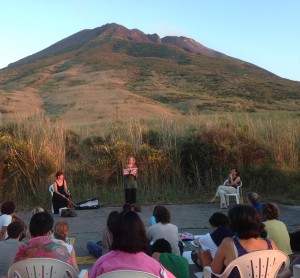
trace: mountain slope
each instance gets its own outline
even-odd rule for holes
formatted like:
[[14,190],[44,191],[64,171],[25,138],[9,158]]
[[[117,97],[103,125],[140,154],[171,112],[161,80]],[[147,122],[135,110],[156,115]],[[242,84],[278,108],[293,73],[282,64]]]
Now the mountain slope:
[[92,30],[83,30],[60,41],[37,53],[11,64],[0,72],[0,110],[4,116],[8,117],[15,112],[33,113],[38,109],[56,117],[60,117],[70,123],[85,125],[94,124],[111,119],[131,117],[148,118],[159,117],[163,115],[172,115],[210,111],[254,111],[275,110],[300,111],[300,83],[281,78],[263,69],[249,63],[235,59],[213,50],[207,48],[194,40],[183,37],[166,37],[161,39],[157,34],[146,34],[136,29],[130,30],[118,24],[107,24]]

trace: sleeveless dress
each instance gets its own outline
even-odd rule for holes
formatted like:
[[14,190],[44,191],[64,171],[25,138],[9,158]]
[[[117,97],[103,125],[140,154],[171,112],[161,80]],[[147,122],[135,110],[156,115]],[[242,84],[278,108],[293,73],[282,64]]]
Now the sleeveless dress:
[[[52,200],[54,212],[54,214],[58,214],[60,208],[67,207],[67,199],[64,198],[55,192],[53,194]],[[65,183],[64,179],[63,182],[61,186],[58,185],[56,181],[57,187],[57,191],[65,196],[67,196],[67,194],[64,189],[64,181]]]
[[[236,253],[236,256],[239,257],[244,255],[248,253],[242,246],[238,240],[238,239],[236,236],[232,238],[233,240],[234,245]],[[232,271],[228,277],[229,278],[240,278],[240,274],[237,268],[235,266]],[[266,250],[272,250],[273,248],[271,243],[269,239],[265,238],[262,239],[265,240],[268,246],[268,249]]]

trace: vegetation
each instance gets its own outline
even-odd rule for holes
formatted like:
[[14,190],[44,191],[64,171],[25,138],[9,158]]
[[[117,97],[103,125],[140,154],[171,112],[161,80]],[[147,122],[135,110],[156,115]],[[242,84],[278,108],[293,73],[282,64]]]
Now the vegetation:
[[144,204],[158,202],[169,203],[198,202],[215,190],[216,186],[222,183],[231,167],[238,167],[241,171],[244,193],[254,189],[267,199],[270,193],[286,198],[292,203],[299,203],[298,192],[300,188],[299,157],[300,151],[300,122],[296,116],[284,113],[274,115],[266,114],[257,115],[236,113],[228,114],[168,117],[153,121],[130,120],[125,122],[120,120],[110,122],[104,130],[95,129],[86,134],[82,131],[69,131],[58,121],[52,122],[42,113],[29,118],[17,119],[13,123],[3,125],[0,134],[0,179],[1,201],[12,199],[22,203],[49,204],[49,195],[47,191],[54,178],[55,170],[64,169],[75,201],[91,197],[98,196],[103,204],[119,204],[123,203],[122,168],[128,155],[132,154],[137,157],[139,172],[139,201]]

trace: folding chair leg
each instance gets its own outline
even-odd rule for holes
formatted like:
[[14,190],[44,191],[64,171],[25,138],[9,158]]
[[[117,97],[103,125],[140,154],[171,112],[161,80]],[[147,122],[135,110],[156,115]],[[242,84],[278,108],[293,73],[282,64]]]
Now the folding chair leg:
[[238,195],[236,195],[236,203],[239,204],[240,203],[239,200],[240,199]]

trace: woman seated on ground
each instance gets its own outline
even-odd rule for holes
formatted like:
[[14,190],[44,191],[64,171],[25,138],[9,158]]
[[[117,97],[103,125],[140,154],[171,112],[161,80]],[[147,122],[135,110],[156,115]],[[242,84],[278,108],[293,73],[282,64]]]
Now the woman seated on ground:
[[213,232],[205,234],[205,235],[195,239],[194,242],[198,247],[198,250],[194,250],[191,255],[194,263],[201,269],[203,266],[201,259],[201,253],[204,251],[209,251],[213,260],[217,251],[219,245],[220,245],[224,238],[228,237],[232,237],[234,235],[229,226],[229,221],[228,216],[220,212],[216,212],[212,214],[209,220],[210,225],[212,226]]
[[[107,224],[103,232],[102,244],[99,243],[101,242],[88,241],[87,244],[87,248],[90,254],[91,254],[97,258],[107,253],[111,250],[111,246],[113,241],[113,229],[115,228],[117,220],[118,220],[119,213],[116,211],[112,211],[109,215],[107,220]],[[130,210],[132,209],[128,209],[128,211]]]
[[31,235],[31,239],[29,240],[28,244],[20,245],[14,261],[16,262],[22,260],[30,258],[50,258],[60,260],[72,265],[78,272],[78,268],[76,269],[76,264],[68,251],[66,247],[53,241],[50,237],[53,231],[53,225],[54,221],[52,217],[49,213],[45,212],[40,212],[32,216],[29,226],[29,230]]
[[237,186],[241,185],[240,184],[240,176],[238,171],[236,168],[232,168],[228,178],[225,184],[226,185],[221,185],[219,186],[215,195],[209,202],[215,202],[216,198],[216,197],[220,197],[220,207],[226,209],[227,207],[225,196],[225,194],[232,194],[237,192]]
[[187,259],[183,257],[173,254],[172,253],[172,249],[170,243],[166,240],[162,238],[155,241],[152,246],[152,253],[153,251],[152,257],[162,264],[165,268],[171,272],[175,277],[180,278],[189,278],[189,265]]
[[262,207],[262,215],[264,220],[265,228],[265,229],[267,233],[267,237],[273,240],[279,249],[288,255],[290,255],[293,253],[291,249],[290,242],[290,238],[285,224],[281,221],[277,220],[277,217],[278,219],[280,213],[279,209],[277,205],[273,203],[265,203]]
[[78,268],[76,260],[75,249],[74,249],[72,244],[68,243],[69,226],[67,222],[63,221],[57,221],[54,227],[53,238],[52,236],[53,241],[60,244],[65,246],[72,257],[75,268],[76,269],[78,270]]
[[136,212],[130,211],[123,211],[119,215],[116,227],[113,231],[113,237],[112,250],[98,259],[92,267],[91,271],[89,273],[89,278],[95,278],[99,275],[105,273],[118,270],[129,270],[144,271],[155,275],[159,277],[175,277],[174,275],[164,268],[161,264],[151,257],[146,254],[149,250],[149,244],[147,240],[144,224]]
[[[260,213],[255,209],[246,205],[237,205],[230,209],[228,213],[230,226],[235,236],[232,238],[228,237],[223,240],[217,251],[214,260],[209,251],[204,251],[202,254],[202,260],[204,266],[210,265],[213,272],[217,274],[222,273],[228,264],[235,259],[250,252],[261,250],[278,249],[274,242],[269,239],[262,239],[260,236],[264,229],[264,225]],[[233,273],[234,269],[230,276],[231,277],[239,277],[238,273]]]
[[25,231],[27,227],[26,223],[22,220],[20,216],[19,216],[15,213],[14,212],[16,208],[14,202],[8,201],[4,203],[3,203],[1,207],[0,226],[0,241],[8,238],[7,229],[8,225],[13,221],[18,221],[23,225],[24,231],[23,236],[22,234],[21,241],[25,236]]
[[262,206],[260,202],[260,198],[258,194],[254,192],[250,192],[247,194],[247,198],[249,205],[250,205],[256,209],[257,211],[261,212],[262,208]]
[[171,216],[169,211],[166,207],[162,206],[157,206],[159,207],[156,207],[154,212],[154,216],[156,220],[156,224],[155,224],[147,229],[147,237],[150,243],[152,241],[154,242],[159,239],[162,238],[166,239],[171,245],[172,249],[172,253],[177,255],[181,255],[182,252],[180,251],[179,244],[178,227],[170,223],[171,221]]

